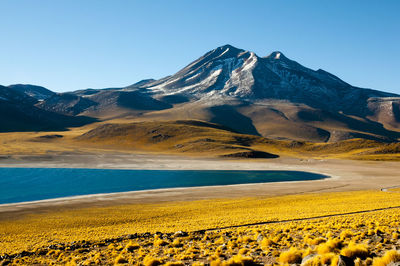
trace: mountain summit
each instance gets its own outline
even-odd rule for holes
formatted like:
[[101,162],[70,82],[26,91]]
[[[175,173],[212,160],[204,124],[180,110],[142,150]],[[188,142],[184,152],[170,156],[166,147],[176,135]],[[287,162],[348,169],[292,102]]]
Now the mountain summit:
[[372,90],[363,89],[352,86],[326,71],[320,70],[315,71],[305,67],[298,63],[287,58],[282,52],[276,51],[265,57],[259,57],[255,53],[236,48],[230,45],[224,45],[207,53],[175,74],[159,81],[147,84],[146,88],[157,94],[181,94],[196,98],[222,96],[254,101],[258,100],[273,99],[286,100],[297,103],[303,103],[318,108],[334,111],[340,111],[352,115],[367,114],[366,102],[369,97],[395,97],[399,95]]
[[[31,105],[42,110],[67,116],[88,116],[103,120],[119,118],[146,120],[150,121],[195,119],[219,124],[241,133],[260,135],[270,138],[300,140],[320,142],[325,141],[335,141],[353,138],[362,138],[389,141],[400,140],[400,95],[352,86],[334,75],[321,69],[312,70],[287,57],[280,51],[275,51],[266,56],[261,57],[254,53],[228,45],[224,45],[208,52],[173,75],[157,80],[147,79],[122,88],[90,89],[58,94],[54,94],[40,87],[21,85],[10,87],[9,90],[26,94]],[[0,99],[6,99],[11,97],[4,92]]]

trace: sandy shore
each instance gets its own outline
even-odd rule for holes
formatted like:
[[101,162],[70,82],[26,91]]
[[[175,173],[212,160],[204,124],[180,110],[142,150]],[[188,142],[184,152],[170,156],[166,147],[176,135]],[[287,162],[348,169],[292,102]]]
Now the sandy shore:
[[148,203],[168,201],[181,201],[217,198],[249,197],[260,196],[272,196],[318,192],[325,192],[359,190],[380,189],[385,187],[400,186],[399,162],[382,162],[339,160],[324,160],[284,158],[264,160],[231,160],[211,158],[194,158],[139,154],[126,154],[76,155],[70,154],[68,155],[46,156],[33,156],[1,157],[0,162],[0,167],[63,167],[86,168],[133,169],[167,169],[230,170],[288,170],[305,171],[324,174],[332,177],[324,180],[309,181],[268,183],[205,187],[166,189],[144,191],[88,195],[31,202],[0,205],[0,219],[13,218],[26,214],[53,211],[65,209],[102,206],[108,206],[135,203]]

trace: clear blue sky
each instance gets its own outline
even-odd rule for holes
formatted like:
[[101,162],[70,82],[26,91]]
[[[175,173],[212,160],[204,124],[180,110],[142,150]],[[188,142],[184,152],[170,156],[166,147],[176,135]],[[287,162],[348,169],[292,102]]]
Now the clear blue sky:
[[160,78],[174,73],[209,50],[225,44],[256,52],[260,56],[264,56],[275,50],[280,50],[288,57],[310,68],[327,70],[353,85],[400,93],[400,0],[375,1],[361,0],[317,0],[313,1],[287,0],[266,1],[202,0],[195,1],[187,0],[132,1],[110,0],[56,0],[0,0],[0,84],[27,83],[41,85],[56,91],[66,91],[87,88],[99,88],[125,86],[146,78]]

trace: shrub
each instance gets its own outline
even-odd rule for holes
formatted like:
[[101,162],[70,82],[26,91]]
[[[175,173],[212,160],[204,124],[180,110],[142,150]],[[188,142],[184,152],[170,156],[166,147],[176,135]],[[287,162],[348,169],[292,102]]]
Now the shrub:
[[333,253],[326,253],[326,254],[314,256],[314,257],[306,261],[303,265],[304,266],[311,266],[334,265],[336,266],[337,264],[337,258],[338,256]]
[[159,238],[155,238],[154,243],[153,242],[154,246],[164,246],[168,244],[168,242],[164,240]]
[[150,256],[146,256],[143,261],[143,264],[146,266],[155,266],[160,265],[163,263],[158,259],[154,258]]
[[264,249],[270,247],[275,243],[270,239],[266,238],[262,238],[264,239],[262,240],[260,245],[262,246],[260,247]]
[[183,262],[179,261],[175,262],[168,262],[163,265],[167,266],[182,266],[185,264]]
[[349,238],[353,236],[353,232],[347,229],[347,230],[342,231],[340,234],[340,238],[342,239]]
[[319,254],[323,254],[330,253],[341,247],[342,243],[339,239],[329,239],[328,241],[319,245],[318,245],[317,249],[317,253]]
[[219,258],[218,259],[212,260],[210,262],[210,266],[218,266],[222,265],[222,264]]
[[246,248],[241,248],[238,252],[239,255],[243,255],[248,253],[250,251]]
[[347,248],[342,249],[341,254],[345,256],[349,257],[353,259],[358,258],[364,259],[369,255],[369,251],[367,246],[362,244],[355,244],[354,242],[350,242]]
[[225,243],[225,238],[224,240],[223,236],[219,237],[218,239],[216,239],[214,243],[217,245],[223,245],[221,244]]
[[391,251],[387,251],[383,257],[379,258],[375,258],[373,261],[373,266],[385,266],[392,262],[399,262],[400,260],[400,252],[399,252],[395,250],[389,250]]
[[172,245],[171,243],[172,247],[182,247],[183,245],[180,241],[179,239],[175,239],[172,243]]
[[251,237],[247,236],[242,236],[244,237],[239,237],[237,241],[239,243],[250,243],[250,242],[254,241]]
[[327,239],[320,237],[312,239],[311,238],[307,238],[307,241],[306,242],[310,245],[318,245],[327,241],[325,240]]
[[119,264],[128,263],[128,262],[122,255],[118,255],[115,260],[115,264]]
[[139,244],[135,242],[135,243],[131,241],[129,241],[129,242],[125,247],[126,250],[132,252],[132,251],[140,248],[140,245]]
[[296,248],[295,247],[291,247],[288,251],[285,251],[281,253],[278,259],[279,262],[287,264],[300,263],[302,260],[302,252]]
[[223,263],[223,265],[230,266],[241,266],[250,265],[254,264],[254,260],[250,257],[238,255],[234,256],[227,261]]

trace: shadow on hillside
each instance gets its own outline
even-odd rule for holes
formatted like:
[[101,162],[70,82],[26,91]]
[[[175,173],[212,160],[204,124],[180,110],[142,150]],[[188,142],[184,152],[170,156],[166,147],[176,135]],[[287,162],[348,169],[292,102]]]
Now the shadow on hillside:
[[5,104],[0,104],[0,132],[17,132],[40,131],[63,131],[68,130],[69,127],[78,127],[99,121],[95,118],[84,116],[69,116],[43,110],[32,106],[24,107],[17,107],[13,105]]
[[219,106],[210,107],[209,111],[210,110],[213,116],[210,122],[222,125],[230,128],[239,133],[255,135],[260,136],[260,134],[257,130],[253,124],[252,120],[248,117],[240,113],[231,106],[227,105],[223,105]]

